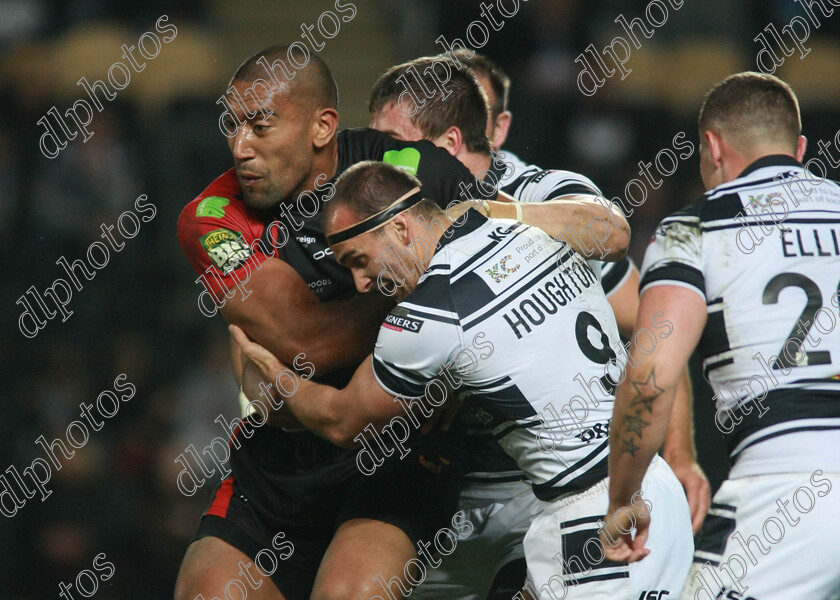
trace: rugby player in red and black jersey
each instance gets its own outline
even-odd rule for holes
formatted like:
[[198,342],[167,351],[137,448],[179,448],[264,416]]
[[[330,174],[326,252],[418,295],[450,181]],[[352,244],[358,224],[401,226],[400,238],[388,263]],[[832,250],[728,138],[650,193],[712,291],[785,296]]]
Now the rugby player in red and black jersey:
[[[373,347],[379,323],[393,304],[387,297],[358,299],[351,274],[334,261],[320,225],[320,209],[333,193],[332,180],[355,162],[371,159],[395,163],[421,178],[425,195],[444,205],[471,197],[496,197],[495,190],[480,189],[471,174],[459,161],[429,142],[406,143],[368,129],[338,131],[337,90],[329,68],[315,56],[290,79],[281,81],[257,62],[273,65],[288,52],[285,46],[274,46],[249,58],[234,75],[227,99],[230,106],[224,125],[235,132],[228,141],[236,166],[218,178],[182,211],[178,227],[182,247],[206,288],[198,298],[202,312],[213,314],[216,310],[290,365],[302,351],[315,373],[340,386]],[[296,600],[310,597],[336,599],[364,598],[383,593],[375,578],[404,580],[404,564],[418,555],[414,543],[431,538],[456,512],[460,481],[459,449],[450,436],[419,436],[408,443],[423,450],[410,453],[406,460],[391,460],[367,478],[357,468],[355,451],[341,449],[307,431],[259,425],[259,415],[250,416],[237,428],[230,458],[231,476],[219,484],[183,562],[176,585],[175,600],[224,597],[230,581],[246,579],[250,585],[249,597]],[[251,568],[262,549],[274,554],[273,562],[267,559]],[[270,98],[255,91],[271,89]],[[276,544],[278,537],[294,545]]]

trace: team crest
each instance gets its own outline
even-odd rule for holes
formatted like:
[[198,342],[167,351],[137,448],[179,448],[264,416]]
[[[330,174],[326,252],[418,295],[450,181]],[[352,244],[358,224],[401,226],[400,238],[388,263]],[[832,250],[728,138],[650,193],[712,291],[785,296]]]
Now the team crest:
[[511,274],[517,271],[522,266],[518,264],[510,268],[506,265],[508,261],[512,260],[512,255],[507,255],[491,268],[486,270],[487,274],[493,279],[495,283],[499,283],[503,279],[507,278]]
[[[779,203],[786,204],[780,192],[775,192],[766,195],[762,194],[754,195],[748,195],[748,206],[755,209],[762,207],[770,207],[775,203]],[[779,197],[779,201],[775,199]]]

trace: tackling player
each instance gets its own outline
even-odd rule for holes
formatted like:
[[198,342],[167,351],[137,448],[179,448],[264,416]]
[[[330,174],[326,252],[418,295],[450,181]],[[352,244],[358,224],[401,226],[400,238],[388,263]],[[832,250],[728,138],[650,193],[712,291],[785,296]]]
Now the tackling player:
[[[806,150],[796,96],[788,85],[770,74],[737,73],[716,84],[707,95],[699,116],[701,173],[707,194],[661,222],[644,257],[639,325],[660,310],[673,322],[674,332],[648,355],[638,353],[618,391],[611,439],[609,520],[630,502],[663,435],[679,376],[697,344],[716,399],[716,425],[723,432],[732,463],[730,475],[717,492],[697,546],[694,564],[682,597],[689,598],[838,598],[840,577],[836,561],[840,496],[834,489],[840,482],[840,337],[834,329],[840,300],[840,189],[837,183],[816,176],[801,164]],[[603,532],[620,539],[620,545],[607,551],[611,559],[636,561],[647,555],[648,531],[658,526],[656,510],[648,519],[637,516],[636,538],[610,527]]]
[[[568,432],[596,425],[611,412],[612,395],[592,390],[597,399],[578,424],[539,418],[555,402],[558,406],[580,392],[573,378],[598,379],[620,343],[613,313],[592,270],[568,244],[554,239],[564,230],[563,211],[574,211],[578,202],[565,201],[535,205],[518,204],[522,222],[486,218],[472,209],[456,224],[422,196],[417,179],[386,164],[367,162],[349,169],[336,183],[336,195],[325,211],[326,231],[337,260],[351,269],[360,292],[395,284],[400,301],[381,328],[373,356],[365,360],[346,387],[340,390],[302,380],[287,402],[302,424],[342,445],[354,445],[368,423],[378,430],[410,410],[422,412],[467,396],[495,418],[494,437],[530,478],[542,512],[533,522],[525,539],[529,576],[541,597],[589,598],[595,595],[633,600],[648,589],[678,590],[689,568],[693,545],[689,509],[681,486],[664,461],[657,459],[645,478],[644,499],[663,519],[654,535],[658,558],[642,568],[605,561],[602,547],[598,549],[598,518],[607,503],[607,441],[592,446]],[[232,327],[244,354],[255,362],[272,382],[284,368],[276,358]],[[422,268],[397,283],[398,262],[388,257],[413,253]],[[541,430],[556,443],[556,451],[546,452],[537,441]],[[446,229],[425,227],[428,221],[450,223]],[[508,205],[485,203],[491,214]],[[557,343],[575,331],[575,341]],[[523,224],[538,221],[545,230]]]
[[[334,194],[333,177],[362,159],[389,159],[418,174],[430,196],[443,203],[478,194],[473,176],[456,160],[430,143],[404,143],[367,129],[338,131],[337,92],[330,70],[315,56],[288,81],[282,80],[281,61],[288,49],[277,45],[251,57],[236,71],[226,97],[229,107],[223,123],[232,136],[227,140],[236,164],[185,207],[179,220],[179,238],[206,291],[198,298],[211,313],[214,303],[229,322],[236,323],[290,362],[303,350],[319,375],[332,373],[332,383],[342,384],[352,372],[335,370],[355,366],[370,352],[377,327],[393,301],[386,298],[356,298],[351,273],[335,263],[321,229],[320,208]],[[370,598],[375,575],[403,577],[403,563],[417,554],[413,542],[434,532],[455,513],[459,486],[457,451],[428,437],[418,441],[449,460],[449,466],[435,474],[416,460],[398,463],[367,479],[356,468],[355,453],[344,451],[306,431],[288,431],[260,425],[259,416],[252,416],[239,425],[231,442],[230,476],[219,484],[181,567],[175,593],[177,600],[222,597],[230,582],[248,578],[255,598]],[[260,565],[271,577],[261,577],[253,562],[263,549],[276,556]],[[386,492],[397,485],[411,496],[411,504]]]
[[[335,83],[326,66],[315,57],[289,81],[275,84],[283,69],[276,62],[286,55],[286,46],[277,46],[251,56],[235,73],[227,98],[230,107],[225,123],[236,167],[221,176],[182,212],[178,227],[182,246],[207,289],[202,298],[217,305],[228,322],[237,323],[288,362],[305,350],[318,374],[334,374],[330,381],[341,385],[350,373],[335,373],[336,368],[355,366],[371,349],[374,333],[392,300],[355,299],[351,274],[335,263],[320,226],[320,208],[334,193],[332,178],[360,159],[383,159],[417,173],[429,195],[442,204],[480,194],[473,177],[457,160],[428,142],[405,143],[368,129],[338,131]],[[455,512],[458,464],[449,445],[436,451],[452,465],[435,474],[418,461],[395,465],[365,479],[356,468],[355,453],[342,451],[310,433],[256,426],[253,416],[238,429],[231,447],[231,476],[220,485],[183,562],[175,592],[178,599],[219,596],[229,582],[254,573],[251,561],[281,534],[295,545],[291,556],[278,554],[271,584],[256,586],[255,595],[262,597],[317,598],[370,598],[374,576],[403,578],[403,563],[417,554],[412,542],[426,537]],[[387,493],[394,488],[404,489],[411,503]],[[433,439],[412,440],[430,447]],[[587,219],[604,213],[594,207]]]
[[[509,81],[499,68],[478,54],[469,58],[460,50],[455,56],[474,72],[479,84],[484,80],[491,118],[485,122],[477,117],[482,103],[481,90],[468,70],[458,71],[453,64],[446,96],[422,97],[422,89],[434,89],[434,81],[428,68],[442,57],[421,58],[391,68],[378,79],[370,94],[371,126],[404,140],[428,139],[458,157],[477,177],[482,175],[520,202],[535,203],[582,193],[601,193],[594,183],[583,175],[563,170],[546,170],[524,163],[510,153],[491,154],[473,140],[482,138],[482,128],[497,147],[504,143],[512,118],[505,105]],[[463,410],[460,417],[469,423],[466,483],[461,495],[460,507],[466,511],[471,522],[478,524],[475,534],[463,541],[445,567],[434,571],[414,593],[420,598],[449,598],[455,589],[459,598],[486,598],[496,573],[511,562],[524,558],[521,543],[536,510],[536,501],[522,473],[508,456],[501,452],[490,433],[493,427],[481,422],[481,411]],[[675,411],[664,448],[664,455],[687,490],[695,530],[699,530],[710,503],[710,487],[696,461],[691,420],[690,384],[686,374],[681,386],[679,398],[680,411]],[[601,282],[615,315],[621,334],[631,339],[638,305],[638,272],[629,258],[614,262],[598,262],[594,269],[601,272]],[[406,82],[417,82],[408,87],[413,97],[424,99],[424,105],[413,112],[406,109]]]

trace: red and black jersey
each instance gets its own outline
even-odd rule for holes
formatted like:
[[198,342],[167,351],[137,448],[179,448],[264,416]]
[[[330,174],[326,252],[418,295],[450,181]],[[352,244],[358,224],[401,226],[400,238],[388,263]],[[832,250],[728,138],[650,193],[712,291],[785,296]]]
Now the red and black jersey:
[[238,180],[233,168],[220,176],[183,210],[179,218],[178,231],[182,248],[207,289],[216,297],[218,306],[223,304],[222,295],[235,289],[239,269],[246,268],[253,272],[266,258],[277,257],[291,265],[322,301],[346,297],[353,294],[355,289],[351,273],[334,260],[322,228],[320,209],[335,194],[334,179],[354,164],[366,160],[377,160],[393,164],[417,176],[422,183],[424,195],[445,208],[451,201],[472,198],[496,198],[497,191],[484,189],[461,162],[444,150],[427,141],[404,143],[371,128],[341,130],[337,135],[339,166],[333,179],[327,180],[326,176],[316,178],[315,188],[293,199],[287,199],[270,211],[257,211],[243,204]]

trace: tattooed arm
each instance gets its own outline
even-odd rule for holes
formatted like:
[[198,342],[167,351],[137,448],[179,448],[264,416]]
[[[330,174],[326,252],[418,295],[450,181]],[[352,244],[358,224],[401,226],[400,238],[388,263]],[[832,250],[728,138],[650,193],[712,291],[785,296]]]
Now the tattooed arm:
[[[673,325],[673,334],[659,341],[652,353],[644,354],[635,347],[628,363],[625,379],[616,391],[616,400],[610,435],[610,505],[602,533],[608,559],[619,561],[634,561],[643,558],[649,551],[644,548],[650,516],[642,503],[633,501],[633,497],[641,488],[641,482],[653,456],[662,446],[667,431],[676,390],[684,373],[689,358],[699,340],[706,322],[706,307],[704,299],[694,291],[674,285],[661,285],[647,289],[642,296],[636,325],[637,329],[651,322],[656,312],[663,311]],[[628,533],[631,527],[638,528],[635,539]]]

